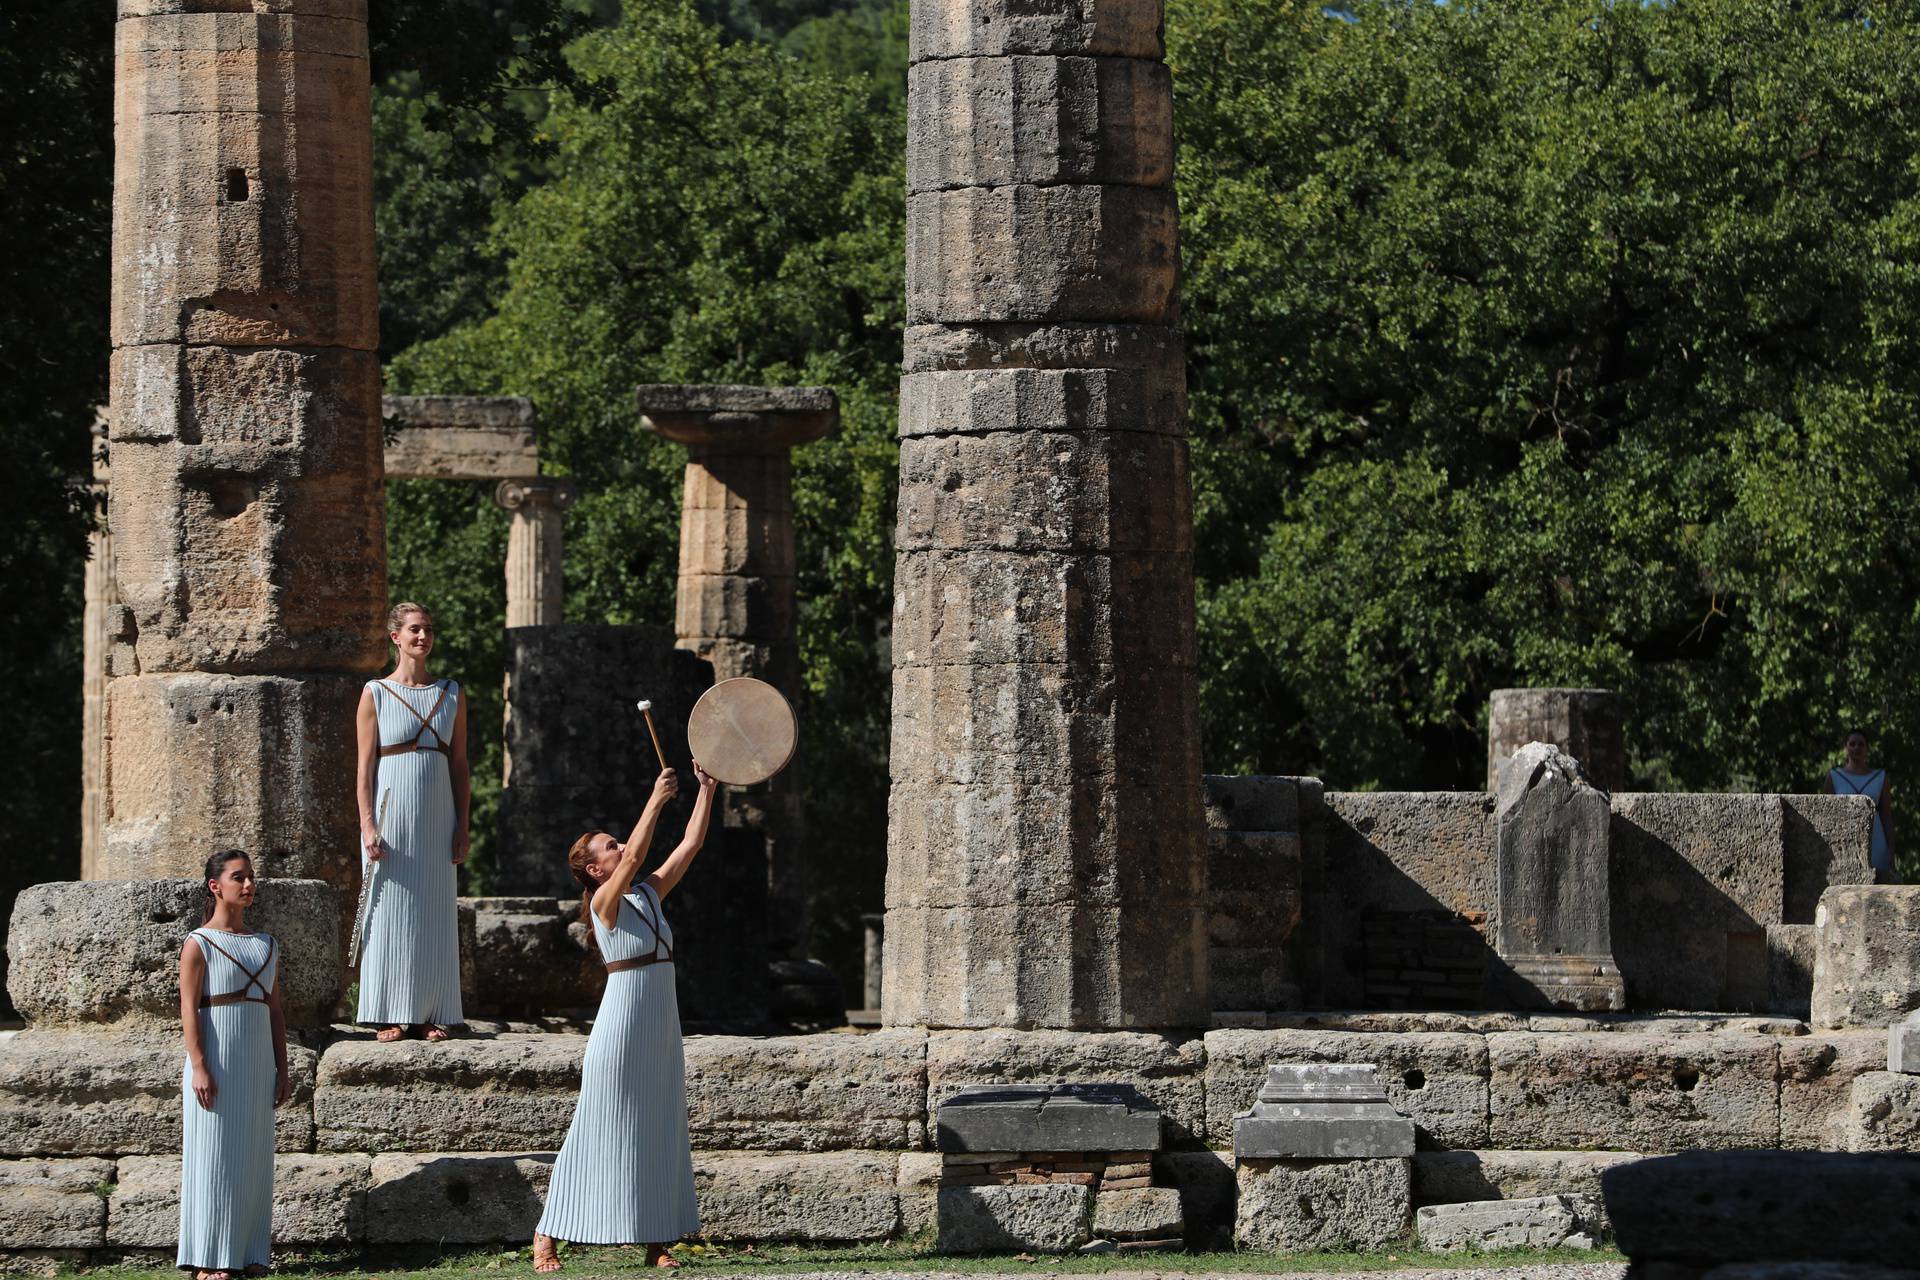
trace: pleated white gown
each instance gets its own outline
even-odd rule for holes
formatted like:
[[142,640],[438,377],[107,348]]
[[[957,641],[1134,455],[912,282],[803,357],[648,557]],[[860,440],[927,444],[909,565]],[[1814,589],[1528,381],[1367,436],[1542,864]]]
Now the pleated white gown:
[[604,962],[658,956],[659,962],[610,974],[584,1058],[581,1092],[568,1133],[556,1163],[538,1232],[559,1240],[599,1244],[667,1244],[699,1230],[684,1088],[684,1060],[671,951],[672,935],[653,890],[643,883],[638,892],[624,896],[614,929],[608,931],[596,914],[592,923]]
[[356,1019],[361,1023],[410,1025],[431,1023],[444,1026],[463,1024],[459,970],[456,868],[451,859],[456,817],[447,754],[430,748],[452,740],[460,695],[458,682],[440,681],[421,689],[377,679],[368,683],[377,710],[380,745],[387,747],[412,742],[421,749],[380,758],[375,789],[376,814],[383,795],[392,794],[384,829],[387,854],[376,866],[362,859],[362,875],[375,875],[362,944]]
[[178,1266],[184,1269],[233,1270],[269,1264],[274,1152],[274,1096],[277,1083],[270,1014],[264,999],[273,989],[279,956],[268,934],[234,934],[205,927],[191,935],[207,960],[206,996],[243,992],[255,998],[198,1010],[203,1053],[217,1090],[213,1109],[202,1108],[192,1091],[192,1063],[182,1065],[183,1133]]

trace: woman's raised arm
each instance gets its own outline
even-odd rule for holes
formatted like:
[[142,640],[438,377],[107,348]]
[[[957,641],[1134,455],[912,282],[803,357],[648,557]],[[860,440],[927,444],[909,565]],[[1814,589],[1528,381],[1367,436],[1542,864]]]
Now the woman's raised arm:
[[718,782],[695,761],[693,766],[699,789],[694,809],[681,842],[647,881],[662,900],[674,889],[702,847],[709,827]]
[[645,807],[622,850],[621,858],[615,869],[593,894],[592,910],[610,930],[617,921],[619,900],[629,890],[650,845],[660,814],[679,787],[677,773],[667,768],[657,777]]

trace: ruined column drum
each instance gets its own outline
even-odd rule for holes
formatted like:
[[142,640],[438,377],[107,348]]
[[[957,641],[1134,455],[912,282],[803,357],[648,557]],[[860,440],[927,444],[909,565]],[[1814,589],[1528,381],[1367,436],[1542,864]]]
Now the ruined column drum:
[[354,712],[362,678],[379,670],[386,593],[372,208],[370,99],[364,0],[121,0],[116,31],[116,162],[113,222],[110,522],[118,609],[108,663],[106,804],[96,874],[106,878],[195,875],[211,849],[234,845],[255,854],[265,874],[351,881],[355,869]]
[[556,625],[564,621],[564,511],[577,501],[578,489],[571,481],[538,476],[503,479],[495,488],[494,502],[512,514],[506,561],[506,627]]
[[1495,689],[1489,697],[1487,791],[1498,790],[1500,768],[1512,755],[1530,742],[1546,742],[1558,747],[1577,761],[1595,786],[1609,792],[1623,790],[1627,781],[1620,701],[1614,691],[1603,689],[1545,688]]
[[908,329],[901,397],[884,1018],[889,1024],[1074,1028],[1203,1026],[1208,1019],[1184,355],[1177,326],[1177,219],[1172,180],[1171,94],[1157,0],[1058,0],[1038,7],[1004,0],[914,0],[908,143]]

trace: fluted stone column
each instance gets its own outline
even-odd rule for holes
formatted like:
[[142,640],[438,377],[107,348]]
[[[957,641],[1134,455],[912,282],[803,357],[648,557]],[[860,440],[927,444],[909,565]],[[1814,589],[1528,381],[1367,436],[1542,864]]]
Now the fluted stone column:
[[[88,562],[84,573],[82,795],[80,878],[95,879],[106,807],[106,693],[108,654],[117,622],[119,600],[112,569],[112,536],[103,511],[96,511],[97,525],[90,536]],[[92,463],[92,496],[97,505],[109,494],[110,469],[105,421],[96,424]]]
[[908,329],[902,387],[884,1012],[889,1025],[1093,1028],[1203,1026],[1208,1022],[1205,884],[1194,658],[1190,504],[1168,76],[1158,0],[914,0],[908,143]]
[[110,529],[125,628],[109,656],[107,801],[97,873],[106,878],[196,875],[210,850],[231,845],[251,851],[268,877],[317,876],[350,885],[355,874],[354,715],[360,685],[384,660],[385,573],[367,31],[364,0],[120,0],[116,39],[116,162],[113,231]]
[[560,624],[563,620],[563,512],[577,500],[577,488],[569,481],[546,477],[522,477],[502,480],[494,492],[495,503],[512,513],[506,562],[506,627]]

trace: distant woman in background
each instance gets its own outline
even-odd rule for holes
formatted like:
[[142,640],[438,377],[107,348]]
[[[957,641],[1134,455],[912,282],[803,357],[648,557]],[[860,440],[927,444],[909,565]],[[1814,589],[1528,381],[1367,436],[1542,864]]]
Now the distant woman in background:
[[1871,846],[1871,863],[1878,881],[1884,883],[1892,879],[1893,851],[1890,829],[1889,783],[1884,769],[1871,768],[1868,763],[1870,744],[1867,733],[1861,729],[1852,729],[1843,740],[1843,764],[1828,771],[1824,786],[1826,793],[1842,795],[1858,794],[1868,796],[1875,804]]
[[[456,866],[467,857],[470,790],[466,706],[457,681],[432,679],[427,664],[436,639],[431,615],[419,604],[401,603],[392,609],[387,626],[398,656],[393,673],[365,685],[359,704],[357,789],[364,876],[372,876],[359,971],[357,1021],[381,1026],[377,1039],[390,1042],[421,1030],[430,1042],[448,1039],[447,1027],[464,1023],[459,974]],[[379,819],[385,802],[384,832]]]
[[276,943],[271,936],[247,931],[244,914],[256,895],[253,868],[245,853],[230,849],[208,858],[202,883],[209,899],[205,923],[189,935],[180,956],[180,1010],[186,1053],[183,1075],[182,1177],[177,1265],[201,1280],[226,1280],[235,1274],[262,1275],[269,1269],[274,1151],[274,1108],[290,1098],[284,1018],[279,999]]

